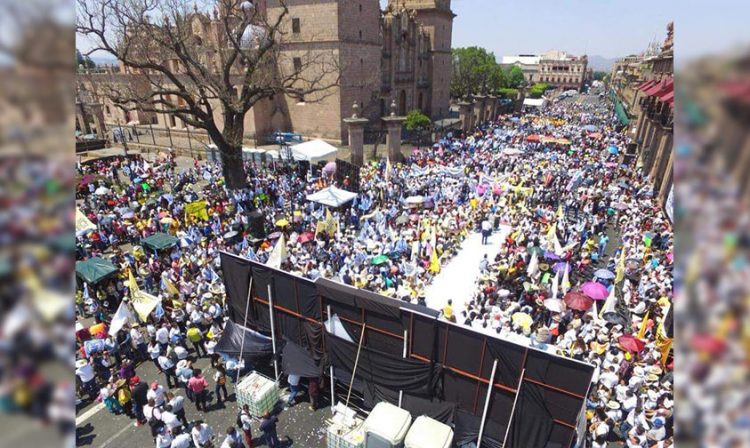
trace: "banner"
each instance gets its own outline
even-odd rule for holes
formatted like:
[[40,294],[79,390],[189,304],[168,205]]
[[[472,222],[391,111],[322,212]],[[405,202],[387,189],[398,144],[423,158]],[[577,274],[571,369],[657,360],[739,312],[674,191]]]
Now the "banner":
[[194,216],[203,220],[206,221],[209,219],[207,209],[207,204],[206,200],[199,200],[185,205],[185,216]]
[[75,226],[76,234],[80,234],[88,231],[95,230],[97,227],[83,214],[79,208],[76,208]]
[[159,298],[140,290],[134,277],[131,270],[129,273],[129,286],[131,297],[131,302],[134,309],[143,323],[147,321],[148,317],[155,308],[159,302]]
[[133,317],[130,312],[126,305],[126,301],[121,301],[119,306],[116,312],[112,317],[110,324],[109,333],[110,336],[115,336],[123,327],[128,322],[133,319]]

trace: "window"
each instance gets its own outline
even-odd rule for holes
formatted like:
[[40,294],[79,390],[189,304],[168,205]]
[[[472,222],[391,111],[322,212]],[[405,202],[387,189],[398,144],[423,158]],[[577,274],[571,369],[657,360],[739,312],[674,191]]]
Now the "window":
[[111,111],[109,106],[107,104],[105,107],[106,114],[109,115],[111,114]]
[[362,40],[362,32],[363,31],[359,30],[359,39]]
[[359,11],[361,14],[362,10],[362,5],[360,2],[359,7]]
[[301,71],[302,69],[302,62],[300,58],[296,57],[294,58],[293,59],[294,71],[297,73]]
[[293,18],[292,21],[292,32],[295,34],[299,34],[300,32],[300,19],[298,18]]

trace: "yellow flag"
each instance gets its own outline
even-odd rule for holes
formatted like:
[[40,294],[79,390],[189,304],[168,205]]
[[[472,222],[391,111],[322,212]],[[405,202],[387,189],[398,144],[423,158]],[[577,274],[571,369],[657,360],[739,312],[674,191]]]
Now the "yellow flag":
[[646,331],[647,329],[647,324],[649,317],[650,311],[647,311],[647,312],[643,319],[637,336],[639,339],[643,339]]
[[207,221],[209,218],[207,210],[207,200],[199,200],[185,205],[185,216],[194,216],[203,220]]
[[672,339],[667,336],[664,327],[665,322],[666,318],[669,313],[671,307],[671,303],[666,309],[660,321],[656,331],[656,345],[661,355],[661,360],[662,367],[664,367],[668,358],[672,345]]
[[433,247],[431,258],[429,270],[434,273],[439,273],[440,271],[440,264],[439,259],[437,255],[437,249]]
[[179,291],[169,278],[164,278],[165,289],[170,296],[179,296]]
[[625,269],[625,255],[626,251],[624,245],[621,250],[621,255],[616,270],[615,283],[619,283],[624,279]]
[[327,230],[329,235],[333,237],[337,234],[339,229],[338,226],[338,221],[334,218],[329,209],[326,209],[326,215],[325,226]]
[[564,217],[563,208],[561,204],[558,208],[557,213],[557,219],[561,220]]
[[132,268],[128,270],[128,274],[129,278],[128,284],[131,296],[133,296],[139,292],[140,292],[137,282],[132,272]]

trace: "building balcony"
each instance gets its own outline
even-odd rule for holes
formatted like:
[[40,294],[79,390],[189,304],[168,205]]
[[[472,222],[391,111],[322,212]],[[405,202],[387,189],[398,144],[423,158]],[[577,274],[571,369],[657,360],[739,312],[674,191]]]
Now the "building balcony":
[[414,80],[414,76],[413,72],[397,72],[395,75],[395,82],[398,83],[402,83],[411,82]]

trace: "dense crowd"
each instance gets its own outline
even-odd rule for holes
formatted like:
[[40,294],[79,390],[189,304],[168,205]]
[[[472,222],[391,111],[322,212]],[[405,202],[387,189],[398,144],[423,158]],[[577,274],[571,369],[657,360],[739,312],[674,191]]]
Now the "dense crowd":
[[[137,155],[78,164],[78,208],[94,227],[77,232],[77,259],[108,258],[118,272],[92,284],[81,282],[76,298],[79,319],[93,319],[94,325],[77,325],[79,397],[102,400],[110,412],[127,414],[139,424],[148,424],[159,447],[206,446],[213,430],[200,421],[189,426],[183,407],[184,398],[194,400],[198,409],[206,411],[206,391],[213,385],[216,400],[227,400],[226,380],[236,380],[238,361],[214,351],[226,318],[218,254],[223,250],[266,263],[278,242],[287,246],[281,268],[312,279],[322,276],[409,302],[425,304],[425,288],[460,249],[464,239],[473,232],[504,232],[499,256],[482,260],[476,294],[465,309],[444,308],[442,317],[599,366],[597,384],[589,395],[587,405],[592,446],[605,446],[608,440],[624,440],[628,446],[669,446],[672,419],[671,362],[666,358],[664,320],[671,301],[672,236],[670,226],[651,197],[649,183],[632,162],[623,164],[628,139],[614,129],[610,103],[596,103],[565,103],[518,118],[502,116],[467,135],[448,134],[428,150],[415,151],[401,164],[385,160],[362,167],[358,196],[350,204],[331,210],[304,197],[336,182],[318,168],[306,173],[277,164],[247,163],[248,189],[233,191],[224,188],[220,165],[196,160],[191,167],[180,167],[172,154],[149,161]],[[138,324],[134,318],[112,335],[108,329],[123,300],[140,287],[159,300],[153,311]],[[250,415],[241,414],[224,436],[222,447],[252,446]],[[135,373],[138,362],[153,362],[166,381],[147,384]],[[144,238],[162,233],[174,236],[175,243],[157,251],[140,245]],[[269,446],[277,446],[274,416],[268,416],[258,423]],[[190,362],[197,357],[210,357],[216,373],[207,379]],[[310,389],[317,391],[317,379],[309,379]],[[635,348],[621,341],[627,335]],[[186,398],[173,392],[182,387]],[[601,293],[592,298],[588,288]]]

